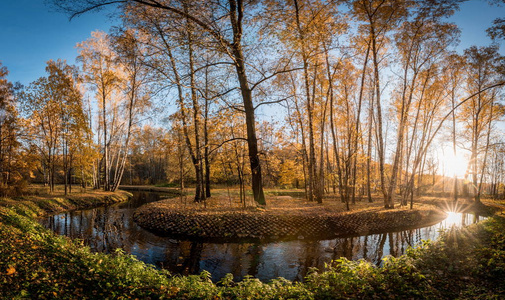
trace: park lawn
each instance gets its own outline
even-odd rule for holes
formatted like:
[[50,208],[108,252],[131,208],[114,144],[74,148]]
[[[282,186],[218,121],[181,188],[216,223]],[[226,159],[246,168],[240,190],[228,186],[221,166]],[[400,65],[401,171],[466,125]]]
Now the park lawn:
[[[245,202],[240,200],[238,187],[230,187],[228,188],[218,187],[212,189],[212,196],[205,201],[197,202],[193,202],[194,190],[190,188],[186,189],[184,193],[175,197],[171,196],[164,199],[164,206],[193,211],[251,211],[266,210],[278,213],[300,214],[305,215],[310,214],[329,213],[342,213],[347,212],[346,204],[342,202],[338,195],[332,194],[325,195],[321,204],[314,202],[309,202],[305,200],[305,194],[303,189],[282,189],[266,188],[264,189],[267,206],[259,206],[253,201],[252,191],[246,191]],[[361,199],[357,197],[355,203],[350,203],[350,210],[352,213],[362,211],[379,211],[384,210],[384,204],[382,198],[375,193],[373,202],[369,202],[363,196]],[[437,198],[427,197],[425,198],[417,198],[414,204],[414,208],[419,210],[432,209],[434,205],[442,207],[448,200],[444,198]],[[153,190],[157,192],[165,192],[173,194],[179,189],[171,187],[133,186],[127,186],[133,190],[136,188],[141,191]],[[408,209],[410,206],[401,206],[397,204],[395,209]],[[472,202],[468,199],[459,202],[468,204]]]

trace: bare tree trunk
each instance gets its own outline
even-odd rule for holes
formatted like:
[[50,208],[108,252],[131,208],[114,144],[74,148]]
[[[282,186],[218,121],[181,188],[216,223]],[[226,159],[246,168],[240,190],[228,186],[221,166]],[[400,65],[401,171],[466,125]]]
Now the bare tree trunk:
[[64,138],[63,145],[63,166],[64,186],[64,194],[65,196],[68,195],[68,171],[69,173],[68,166],[68,146],[66,141]]
[[230,10],[230,20],[233,30],[233,35],[232,52],[235,62],[235,66],[242,96],[246,118],[247,138],[249,153],[250,166],[252,174],[252,185],[254,200],[260,205],[266,205],[263,189],[261,166],[258,154],[258,149],[255,122],[255,110],[252,99],[252,91],[249,86],[246,73],[245,62],[241,42],[242,34],[243,5],[242,0],[229,0]]
[[[307,173],[308,173],[308,154],[306,142],[305,131],[302,120],[301,121],[302,116],[302,112],[299,107],[298,102],[298,98],[295,92],[294,99],[295,108],[297,115],[296,122],[300,128],[299,131],[301,136],[302,152],[302,163],[303,167],[304,185],[305,195],[306,199],[310,201],[310,196],[311,192],[310,187],[311,182],[309,177]],[[296,88],[295,83],[295,79],[291,76],[291,81],[293,85],[294,91]],[[298,130],[295,131],[298,132]]]
[[374,68],[374,74],[375,90],[377,109],[377,129],[378,149],[377,149],[379,157],[379,170],[380,176],[381,188],[384,198],[384,204],[385,208],[394,208],[394,204],[391,202],[386,189],[385,170],[385,151],[383,135],[382,109],[381,102],[381,94],[380,81],[379,66],[378,51],[376,43],[375,27],[373,26],[373,22],[370,22],[371,35],[372,47],[372,52]]
[[488,126],[484,155],[481,168],[480,175],[479,186],[478,184],[475,200],[476,203],[480,204],[481,200],[480,198],[481,196],[483,182],[485,170],[486,169],[489,150],[490,144],[491,131],[492,127],[493,114],[494,98],[494,94],[491,99]]
[[[187,27],[186,31],[188,43],[188,49],[190,74],[191,98],[193,106],[193,120],[195,144],[195,150],[194,148],[196,162],[195,160],[196,181],[197,181],[195,193],[195,202],[206,201],[206,196],[204,186],[203,166],[201,149],[200,136],[200,106],[199,106],[196,88],[194,65],[193,40],[191,23],[187,19]],[[187,7],[184,8],[187,10]]]
[[[456,140],[456,126],[455,109],[456,91],[455,93],[456,86],[452,86],[454,87],[451,90],[451,95],[452,117],[452,135],[453,153],[454,157],[457,157]],[[453,202],[457,202],[458,200],[458,179],[456,174],[454,174],[453,195]]]
[[342,177],[342,170],[340,160],[340,154],[338,142],[338,138],[336,133],[334,117],[334,101],[333,86],[331,78],[331,74],[328,70],[329,86],[329,90],[330,112],[330,126],[333,142],[333,149],[336,161],[337,169],[338,181],[340,197],[342,202],[346,204],[346,208],[349,212],[350,209],[349,204],[349,200],[344,190],[344,186]]
[[324,144],[326,112],[329,100],[327,96],[326,98],[323,111],[321,116],[320,141],[320,151],[319,168],[319,172],[317,188],[316,199],[318,203],[322,203],[322,201],[324,194],[325,177],[324,174],[324,150],[325,142]]
[[374,92],[372,92],[370,97],[369,114],[368,134],[367,149],[367,158],[366,162],[367,178],[367,192],[368,202],[372,204],[373,200],[371,190],[371,175],[372,169],[371,170],[372,151],[372,146],[373,126],[374,117],[373,119],[374,113],[374,108],[373,110],[374,102]]
[[107,137],[106,106],[106,98],[105,89],[102,88],[102,105],[103,131],[103,135],[104,157],[104,170],[105,174],[104,183],[104,190],[109,192],[110,188],[110,183],[109,162],[109,146],[107,141]]
[[[135,104],[137,85],[136,78],[137,74],[133,74],[133,78],[132,82],[131,91],[128,108],[128,118],[127,135],[126,140],[124,146],[124,153],[120,164],[117,166],[116,171],[111,189],[111,191],[116,191],[121,182],[124,171],[129,149],[129,144],[131,137],[131,131],[133,123],[133,108]],[[119,159],[120,153],[118,153],[118,161]]]
[[353,190],[353,194],[352,196],[353,200],[353,204],[355,201],[355,194],[357,174],[357,165],[358,157],[357,159],[358,151],[358,145],[360,133],[360,125],[363,95],[365,80],[367,72],[367,66],[369,57],[370,49],[370,40],[368,43],[362,70],[360,86],[358,102],[358,110],[357,112],[355,126],[353,134],[353,157],[352,162],[353,166],[351,183]]
[[[302,46],[301,54],[303,65],[304,86],[308,123],[309,130],[308,135],[309,140],[308,159],[308,185],[309,195],[308,200],[313,201],[317,200],[316,192],[317,188],[316,175],[316,162],[314,140],[313,115],[313,99],[310,92],[309,73],[309,64],[306,52],[305,39],[301,26],[299,6],[297,0],[293,0],[295,8],[295,13],[298,35],[300,41]],[[314,78],[314,86],[316,80]]]
[[210,102],[208,93],[209,91],[209,80],[208,67],[205,70],[205,97],[204,118],[204,122],[203,126],[204,134],[204,153],[205,175],[205,194],[206,198],[211,197],[210,178],[210,174],[209,141],[208,124],[209,112],[209,108]]

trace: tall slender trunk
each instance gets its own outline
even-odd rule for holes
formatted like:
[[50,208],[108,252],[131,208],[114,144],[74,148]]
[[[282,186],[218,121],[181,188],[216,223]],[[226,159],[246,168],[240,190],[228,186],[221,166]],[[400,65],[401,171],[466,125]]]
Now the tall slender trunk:
[[493,95],[491,100],[489,116],[487,133],[486,142],[482,164],[480,172],[480,176],[479,183],[477,188],[477,192],[475,198],[475,202],[479,204],[481,199],[480,200],[481,195],[485,169],[486,169],[489,150],[490,144],[491,133],[493,117],[494,95]]
[[381,188],[384,198],[384,204],[385,208],[394,208],[394,204],[390,202],[390,198],[388,196],[386,187],[385,170],[385,151],[383,135],[383,128],[381,94],[380,82],[379,63],[377,43],[374,24],[373,21],[370,21],[371,38],[372,48],[372,53],[374,69],[374,75],[375,89],[377,113],[377,134],[378,144],[379,168]]
[[[124,153],[120,163],[116,168],[116,172],[112,186],[110,191],[116,191],[121,182],[124,171],[129,149],[129,144],[131,137],[131,131],[133,124],[133,109],[135,105],[136,93],[138,87],[137,78],[136,79],[137,74],[135,69],[133,76],[131,90],[129,98],[128,113],[128,118],[127,135],[124,146]],[[118,152],[118,156],[120,155]]]
[[333,149],[337,167],[336,165],[337,170],[339,191],[342,202],[346,204],[346,208],[348,211],[350,210],[348,198],[345,194],[344,190],[344,186],[342,177],[342,171],[340,161],[340,154],[337,134],[335,126],[334,115],[334,102],[333,83],[331,73],[329,66],[329,58],[326,54],[327,71],[327,75],[329,84],[328,92],[329,96],[330,113],[330,127],[333,143]]
[[252,98],[252,92],[247,77],[242,47],[241,43],[242,35],[243,4],[241,0],[229,0],[230,10],[230,20],[233,30],[232,54],[235,62],[235,66],[242,96],[246,118],[247,137],[250,165],[252,176],[252,185],[254,200],[260,205],[266,205],[263,189],[261,166],[258,153],[258,148],[255,124],[255,110]]
[[[304,187],[305,195],[306,199],[309,199],[309,194],[308,187],[310,186],[308,183],[309,180],[307,175],[308,167],[307,169],[308,159],[308,155],[306,143],[305,132],[301,118],[302,118],[302,113],[298,104],[298,98],[295,92],[294,99],[295,109],[297,114],[296,123],[298,127],[299,125],[299,130],[296,130],[297,133],[300,132],[300,135],[302,147],[302,165],[304,181]],[[296,90],[295,81],[293,77],[291,77],[291,81],[293,85],[294,90]]]
[[196,84],[194,66],[193,39],[191,23],[187,19],[187,31],[188,49],[190,74],[191,97],[193,108],[193,123],[194,129],[195,147],[194,151],[196,160],[195,162],[196,179],[197,181],[195,193],[195,202],[205,201],[206,197],[204,186],[203,166],[201,145],[200,138],[200,106],[199,106],[196,88]]
[[374,117],[373,119],[374,113],[374,92],[372,92],[371,95],[370,99],[369,112],[368,135],[367,144],[367,158],[366,162],[367,178],[367,192],[368,202],[371,203],[373,202],[372,194],[371,189],[371,175],[372,171],[371,167],[372,155],[372,147],[373,125]]
[[[305,93],[305,103],[307,112],[308,124],[308,142],[309,146],[308,153],[308,182],[309,196],[308,200],[311,201],[317,200],[317,188],[315,147],[313,121],[313,98],[315,95],[310,93],[309,72],[309,64],[308,60],[304,34],[301,26],[299,6],[297,0],[293,0],[295,8],[295,15],[298,34],[298,38],[301,44],[301,55],[303,66],[304,89]],[[314,86],[316,80],[314,77]]]
[[69,159],[68,175],[69,189],[69,193],[72,193],[72,184],[73,184],[72,180],[73,162],[73,156],[70,152]]
[[68,195],[68,147],[66,139],[65,139],[62,141],[63,145],[63,164],[64,184],[64,194],[65,196]]
[[109,158],[109,146],[107,140],[107,134],[106,109],[106,93],[104,87],[104,85],[102,85],[102,108],[103,134],[104,156],[104,171],[105,175],[104,182],[104,190],[109,192],[110,188],[110,181]]
[[211,197],[210,178],[210,174],[209,141],[208,124],[209,112],[209,108],[210,102],[208,93],[209,91],[209,80],[208,67],[205,70],[205,92],[204,90],[205,95],[204,118],[203,130],[204,132],[204,153],[205,175],[205,195],[207,198]]
[[[456,123],[455,112],[456,90],[456,85],[455,83],[453,87],[451,90],[451,97],[452,119],[452,135],[453,153],[454,157],[457,157],[456,138]],[[453,201],[456,202],[458,201],[458,181],[457,174],[454,174],[453,193]]]
[[360,135],[360,128],[361,114],[363,98],[363,94],[366,75],[367,66],[369,57],[370,49],[370,40],[367,45],[367,48],[361,76],[359,95],[358,102],[358,108],[356,117],[355,126],[353,133],[353,148],[352,171],[353,176],[351,177],[352,194],[353,204],[355,201],[355,195],[357,175],[358,148],[358,144]]
[[[476,203],[480,203],[480,197],[478,194],[478,145],[480,137],[480,132],[479,128],[480,120],[481,109],[482,99],[481,94],[479,94],[477,99],[478,103],[477,107],[477,111],[473,120],[472,119],[473,124],[472,129],[471,157],[470,159],[471,167],[472,185],[474,200]],[[481,86],[479,84],[478,88],[481,90]]]
[[316,199],[318,203],[322,203],[322,201],[324,194],[325,177],[324,174],[324,150],[325,146],[324,139],[325,133],[326,115],[328,103],[329,100],[327,96],[326,98],[323,111],[321,117],[320,141],[320,151],[319,168],[319,172],[317,184],[317,190]]

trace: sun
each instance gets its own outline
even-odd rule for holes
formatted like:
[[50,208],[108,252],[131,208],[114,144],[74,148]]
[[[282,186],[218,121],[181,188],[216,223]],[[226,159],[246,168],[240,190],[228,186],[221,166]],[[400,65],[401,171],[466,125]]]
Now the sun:
[[443,225],[445,228],[449,228],[456,225],[456,226],[461,223],[462,218],[462,214],[456,212],[450,211],[446,213],[448,214],[447,218],[443,221]]
[[441,158],[441,163],[443,164],[445,172],[448,175],[462,177],[464,176],[467,170],[468,164],[468,160],[462,155],[454,155],[454,153],[449,153],[451,154],[444,154]]

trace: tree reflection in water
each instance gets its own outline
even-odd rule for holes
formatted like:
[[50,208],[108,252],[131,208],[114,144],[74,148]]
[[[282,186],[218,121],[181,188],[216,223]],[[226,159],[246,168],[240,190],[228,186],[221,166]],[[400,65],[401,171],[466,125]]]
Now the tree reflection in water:
[[161,237],[142,229],[131,220],[135,208],[145,203],[158,200],[161,195],[154,193],[135,193],[134,199],[130,202],[108,207],[80,211],[68,212],[52,216],[42,221],[43,225],[59,234],[81,239],[94,251],[111,253],[120,248],[144,261],[178,274],[197,274],[204,270],[211,272],[213,281],[217,281],[228,273],[233,274],[235,281],[250,275],[265,281],[278,277],[283,277],[290,280],[302,281],[312,267],[323,269],[325,264],[342,257],[352,260],[363,259],[380,265],[384,256],[389,255],[398,256],[404,253],[407,248],[420,244],[423,239],[436,239],[442,229],[454,226],[462,226],[477,222],[483,218],[472,214],[450,213],[448,219],[436,225],[417,229],[355,237],[350,237],[319,241],[302,240],[262,243],[207,243],[175,240],[168,237]]

